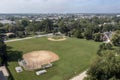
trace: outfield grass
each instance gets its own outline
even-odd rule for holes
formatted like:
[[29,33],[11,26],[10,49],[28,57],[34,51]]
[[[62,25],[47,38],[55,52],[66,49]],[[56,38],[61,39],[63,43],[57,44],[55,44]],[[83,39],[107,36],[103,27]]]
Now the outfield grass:
[[[64,41],[60,42],[56,42],[48,41],[47,38],[43,37],[45,38],[37,38],[28,40],[13,42],[7,43],[7,46],[8,44],[10,50],[8,55],[9,57],[8,67],[12,74],[14,79],[17,80],[68,80],[72,77],[87,69],[92,61],[96,55],[97,50],[100,43],[99,43],[92,41],[83,40],[83,39],[70,38]],[[25,71],[21,73],[16,73],[15,68],[17,66],[18,66],[17,62],[18,58],[22,57],[22,54],[25,54],[27,52],[35,51],[38,50],[49,50],[54,52],[59,55],[60,59],[59,61],[55,62],[53,67],[46,70],[49,71],[45,74],[38,76],[35,75],[35,71],[30,71],[32,72],[26,71]]]

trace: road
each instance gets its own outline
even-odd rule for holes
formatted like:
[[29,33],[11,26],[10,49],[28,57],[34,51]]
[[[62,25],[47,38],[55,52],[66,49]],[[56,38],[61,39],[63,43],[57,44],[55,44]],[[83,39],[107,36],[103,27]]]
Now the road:
[[50,34],[40,35],[35,35],[37,36],[23,38],[17,39],[7,40],[3,42],[7,42],[5,43],[10,42],[25,40],[35,38],[40,37],[51,36],[52,34],[51,32]]

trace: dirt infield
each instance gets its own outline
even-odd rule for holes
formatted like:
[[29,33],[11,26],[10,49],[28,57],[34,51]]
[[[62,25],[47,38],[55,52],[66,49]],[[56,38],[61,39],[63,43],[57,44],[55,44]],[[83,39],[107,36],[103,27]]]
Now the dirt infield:
[[63,41],[67,39],[64,35],[64,37],[60,39],[55,39],[51,37],[48,37],[48,40],[53,41]]
[[42,65],[49,64],[52,62],[59,60],[58,54],[57,56],[55,53],[54,53],[50,51],[42,50],[44,51],[34,51],[23,55],[23,59],[24,59],[26,63],[26,67],[28,70],[32,69],[35,70],[33,69],[37,69],[41,68]]

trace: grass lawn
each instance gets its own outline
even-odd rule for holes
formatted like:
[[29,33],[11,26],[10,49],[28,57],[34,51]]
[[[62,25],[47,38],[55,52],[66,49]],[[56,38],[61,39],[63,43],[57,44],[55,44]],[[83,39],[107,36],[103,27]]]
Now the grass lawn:
[[[9,53],[8,54],[9,58],[8,67],[12,75],[15,80],[68,80],[72,77],[87,69],[89,66],[92,60],[95,58],[98,47],[100,43],[99,43],[92,41],[88,41],[83,39],[69,38],[67,40],[60,42],[56,42],[48,41],[47,38],[43,37],[44,38],[37,38],[28,40],[13,42],[7,43],[9,49]],[[26,71],[21,72],[23,73],[16,73],[15,68],[17,65],[18,67],[17,60],[22,57],[22,54],[25,54],[27,52],[35,51],[38,50],[49,50],[54,52],[59,55],[60,59],[59,61],[55,62],[53,67],[46,70],[49,71],[45,74],[38,76],[35,75],[35,71],[30,71],[32,72]]]

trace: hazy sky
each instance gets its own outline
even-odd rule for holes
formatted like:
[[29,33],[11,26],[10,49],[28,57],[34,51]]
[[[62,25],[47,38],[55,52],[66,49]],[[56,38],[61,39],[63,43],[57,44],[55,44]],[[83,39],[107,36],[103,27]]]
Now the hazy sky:
[[120,0],[0,0],[0,13],[120,13]]

